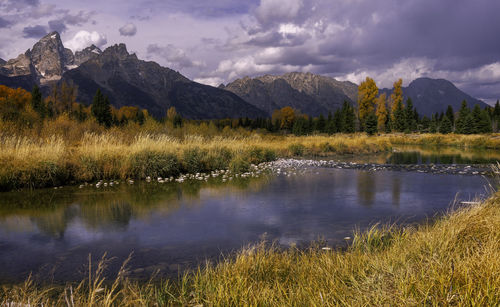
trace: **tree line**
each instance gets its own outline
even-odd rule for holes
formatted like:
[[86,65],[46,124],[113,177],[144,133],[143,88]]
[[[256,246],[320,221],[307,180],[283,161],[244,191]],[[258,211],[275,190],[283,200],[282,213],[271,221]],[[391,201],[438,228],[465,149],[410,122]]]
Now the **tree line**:
[[147,120],[153,120],[159,122],[170,122],[174,128],[182,127],[185,122],[196,124],[209,123],[221,130],[225,129],[241,128],[266,131],[272,133],[291,133],[297,135],[306,135],[316,133],[336,134],[363,131],[369,134],[396,132],[458,133],[466,134],[498,132],[500,120],[500,104],[498,100],[495,106],[482,109],[476,104],[471,110],[465,100],[457,112],[449,105],[445,112],[434,114],[430,117],[419,115],[410,98],[403,102],[402,79],[395,82],[393,91],[389,97],[384,93],[380,94],[374,80],[368,77],[359,87],[357,108],[346,101],[337,109],[325,115],[322,114],[316,117],[309,116],[291,107],[285,107],[274,111],[271,117],[251,119],[247,118],[207,120],[187,120],[177,113],[175,107],[169,107],[163,119],[155,119],[149,115],[147,111],[137,107],[125,106],[118,109],[112,106],[108,97],[98,89],[89,106],[76,102],[77,88],[73,85],[64,82],[51,88],[49,95],[43,97],[39,87],[35,86],[30,93],[22,89],[13,89],[0,85],[0,119],[5,122],[14,123],[21,127],[30,127],[38,121],[54,119],[64,114],[73,120],[80,122],[92,120],[105,127],[123,126],[131,122],[141,125]]

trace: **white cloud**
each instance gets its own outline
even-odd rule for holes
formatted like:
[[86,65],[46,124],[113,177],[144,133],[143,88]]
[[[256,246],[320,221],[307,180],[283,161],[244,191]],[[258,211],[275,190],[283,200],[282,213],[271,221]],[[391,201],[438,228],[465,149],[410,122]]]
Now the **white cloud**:
[[194,81],[199,83],[216,87],[225,81],[221,78],[217,77],[208,77],[206,78],[195,78]]
[[107,44],[107,40],[105,36],[95,31],[90,32],[88,31],[82,30],[77,32],[73,38],[68,41],[64,42],[64,46],[74,51],[78,51],[83,49],[93,44],[99,47],[101,47]]
[[128,23],[119,29],[119,31],[120,35],[125,36],[134,36],[137,32],[137,27],[132,23]]

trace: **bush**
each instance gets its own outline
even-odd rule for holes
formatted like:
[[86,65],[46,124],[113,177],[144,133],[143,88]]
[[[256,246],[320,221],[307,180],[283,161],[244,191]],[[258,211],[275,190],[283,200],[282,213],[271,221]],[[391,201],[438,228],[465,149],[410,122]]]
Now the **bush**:
[[176,156],[170,153],[158,152],[147,150],[131,155],[129,162],[129,167],[126,172],[126,176],[134,178],[144,178],[148,176],[155,177],[162,177],[177,176],[180,172],[180,165]]
[[250,164],[248,160],[241,156],[237,156],[233,158],[230,163],[229,168],[233,173],[243,173],[249,171],[250,167]]
[[209,151],[207,156],[205,159],[205,163],[207,170],[217,170],[224,169],[228,167],[233,155],[231,151],[225,147],[222,147]]
[[296,144],[291,144],[288,148],[290,152],[293,156],[300,156],[304,155],[305,150],[305,146],[304,145],[299,143],[294,143]]
[[183,155],[183,170],[188,173],[193,173],[202,172],[206,170],[207,168],[206,164],[207,160],[208,152],[197,147],[187,148],[189,149],[184,150]]

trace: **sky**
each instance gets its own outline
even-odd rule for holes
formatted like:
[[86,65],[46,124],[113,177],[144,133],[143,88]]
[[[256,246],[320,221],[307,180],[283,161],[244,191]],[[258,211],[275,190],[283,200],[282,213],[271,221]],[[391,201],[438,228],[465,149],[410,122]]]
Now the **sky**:
[[475,97],[491,103],[500,98],[500,1],[496,0],[234,0],[138,0],[134,1],[112,0],[59,1],[51,0],[0,0],[0,58],[10,59],[32,47],[43,35],[55,30],[59,32],[66,47],[76,51],[93,44],[103,49],[114,44],[123,43],[141,59],[155,61],[162,65],[178,71],[195,81],[216,86],[221,83],[227,83],[246,76],[252,77],[267,74],[280,74],[293,71],[310,72],[359,83],[368,76],[374,79],[379,87],[392,87],[393,82],[402,77],[405,85],[419,77],[444,78],[453,82],[461,89]]

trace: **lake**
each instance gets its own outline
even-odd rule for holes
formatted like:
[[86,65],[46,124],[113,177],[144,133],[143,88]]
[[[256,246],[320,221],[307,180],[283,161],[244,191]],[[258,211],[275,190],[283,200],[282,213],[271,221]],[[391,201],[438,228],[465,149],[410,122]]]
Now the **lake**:
[[[274,241],[285,247],[294,245],[305,246],[318,239],[330,246],[345,246],[344,237],[352,235],[354,229],[365,229],[376,223],[396,223],[400,224],[420,222],[446,211],[455,200],[469,200],[489,194],[485,177],[394,171],[375,172],[363,170],[309,167],[299,171],[263,174],[258,178],[238,178],[228,183],[217,177],[206,182],[190,181],[175,183],[140,182],[133,185],[122,184],[98,189],[93,186],[1,193],[0,198],[0,282],[24,280],[31,272],[37,278],[54,281],[78,280],[82,278],[90,253],[94,261],[106,253],[108,257],[114,257],[109,272],[114,272],[133,251],[130,267],[133,277],[148,278],[155,270],[160,270],[159,276],[175,276],[187,268],[202,264],[205,259],[217,259],[221,254],[228,255],[244,246],[264,239]],[[385,158],[385,163],[396,163],[394,155]],[[421,154],[414,163],[427,163]],[[410,156],[415,156],[414,151],[407,151]]]

